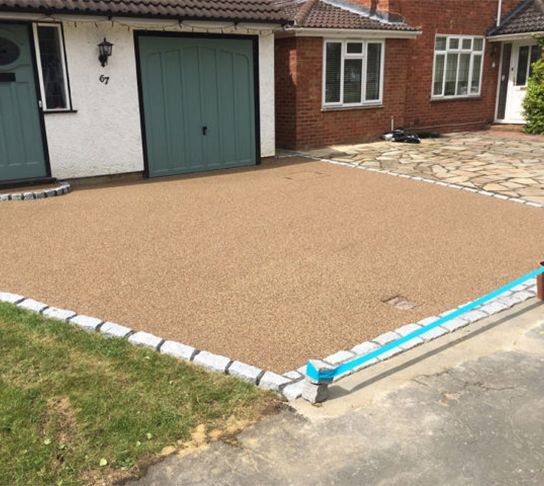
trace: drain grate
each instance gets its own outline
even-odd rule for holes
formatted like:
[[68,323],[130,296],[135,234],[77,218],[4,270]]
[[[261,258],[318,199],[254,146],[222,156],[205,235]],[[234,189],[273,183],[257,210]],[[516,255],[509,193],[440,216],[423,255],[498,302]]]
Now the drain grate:
[[419,305],[415,302],[411,301],[403,296],[398,295],[393,297],[383,300],[383,302],[392,306],[400,310],[409,310],[413,309]]

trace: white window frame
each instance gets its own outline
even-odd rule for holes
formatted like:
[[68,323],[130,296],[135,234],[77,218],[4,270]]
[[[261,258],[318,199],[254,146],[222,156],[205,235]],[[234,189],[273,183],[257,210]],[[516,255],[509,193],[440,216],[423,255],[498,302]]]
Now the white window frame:
[[[65,52],[64,37],[61,23],[41,22],[34,22],[33,26],[34,44],[40,89],[42,108],[43,112],[59,112],[72,111],[70,91],[69,90],[68,73]],[[40,26],[56,28],[58,31],[59,46],[62,66],[64,86],[66,101],[66,107],[64,108],[49,109],[47,106],[47,101],[45,91],[41,60],[41,55],[39,43],[38,30],[39,25]]]
[[[485,59],[486,40],[484,36],[472,35],[460,35],[442,34],[436,33],[433,50],[433,67],[431,89],[431,99],[456,99],[480,97],[483,77],[483,70]],[[470,54],[469,72],[468,81],[468,89],[466,94],[461,94],[445,95],[446,70],[447,64],[447,57],[449,53],[459,54],[457,66],[456,81],[456,92],[457,88],[460,62],[460,54]],[[436,64],[437,54],[444,54],[444,73],[442,83],[442,94],[434,94],[434,90],[436,73]],[[479,54],[481,57],[479,83],[477,93],[471,93],[474,57]],[[446,40],[446,48],[443,50],[436,50],[436,39],[443,36]],[[473,48],[475,38],[482,40],[482,51],[475,51]],[[458,39],[460,46],[456,49],[449,48],[450,39]],[[462,42],[467,39],[471,39],[471,49],[462,49]]]
[[[322,107],[326,109],[329,108],[343,108],[373,106],[381,106],[383,102],[384,70],[385,48],[385,40],[381,39],[337,39],[331,38],[324,40],[323,44],[322,81]],[[341,44],[340,102],[326,102],[326,68],[327,56],[326,58],[327,46],[330,43]],[[346,59],[362,59],[361,92],[361,102],[351,103],[343,103],[344,95],[344,63]],[[366,87],[368,48],[368,43],[381,45],[380,54],[380,70],[379,99],[371,100],[366,101]],[[347,53],[347,43],[357,43],[362,44],[362,53]]]

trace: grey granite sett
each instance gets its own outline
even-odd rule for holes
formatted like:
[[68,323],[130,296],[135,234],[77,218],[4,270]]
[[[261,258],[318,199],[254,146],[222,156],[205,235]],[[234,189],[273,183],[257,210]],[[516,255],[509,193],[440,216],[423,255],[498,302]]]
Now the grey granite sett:
[[489,196],[493,196],[494,194],[494,193],[482,190],[481,189],[478,193],[482,195]]
[[288,378],[269,371],[266,371],[262,377],[259,383],[259,387],[270,390],[278,391],[280,386],[285,385],[291,382]]
[[447,330],[447,331],[452,332],[460,328],[467,326],[467,325],[471,323],[467,320],[460,317],[457,317],[453,319],[446,322],[440,326]]
[[50,189],[50,190],[45,191],[46,196],[48,197],[52,197],[56,196],[56,191],[54,189]]
[[[415,323],[411,323],[403,326],[394,331],[403,337],[407,336],[407,335],[420,329],[421,327]],[[404,343],[399,346],[404,350],[410,349],[423,343],[423,339],[419,337],[415,337]]]
[[47,304],[37,301],[36,300],[28,298],[17,304],[17,306],[33,312],[41,312],[47,308]]
[[334,365],[338,364],[355,357],[355,354],[352,352],[344,350],[341,350],[323,359],[323,361],[325,361],[333,365]]
[[4,302],[14,304],[24,299],[24,297],[20,295],[11,293],[4,292],[0,292],[0,302]]
[[129,337],[128,341],[134,345],[156,349],[159,344],[160,344],[162,340],[161,338],[147,332],[139,331]]
[[384,333],[379,336],[378,337],[373,339],[372,341],[380,346],[383,346],[399,338],[400,337],[397,333],[393,331],[389,331],[389,332]]
[[44,191],[39,191],[34,193],[36,199],[44,199],[46,196]]
[[354,346],[351,350],[351,351],[358,355],[365,355],[375,350],[379,347],[378,345],[372,342],[368,341],[367,341]]
[[23,195],[20,193],[13,193],[15,194],[11,194],[11,200],[21,200],[23,199]]
[[62,309],[54,307],[50,307],[43,311],[43,315],[53,319],[61,320],[65,321],[76,315],[74,311]]
[[286,378],[293,380],[297,380],[303,377],[304,375],[305,374],[301,374],[298,370],[293,370],[283,374]]
[[206,351],[202,351],[197,354],[193,360],[194,363],[199,365],[211,371],[225,373],[227,365],[232,361],[229,358],[219,355],[214,354]]
[[471,323],[475,322],[483,318],[487,317],[487,314],[484,313],[479,310],[473,310],[462,314],[462,318],[468,321]]
[[0,194],[0,201],[5,201],[10,200],[10,195],[8,194]]
[[235,377],[239,378],[239,379],[253,383],[256,383],[258,376],[262,373],[262,369],[238,361],[234,361],[228,368],[228,374]]
[[66,192],[60,187],[58,188],[56,188],[55,191],[57,196],[60,195],[62,195]]
[[84,315],[77,315],[69,319],[69,322],[74,324],[78,326],[87,331],[95,331],[98,325],[104,322],[99,319],[92,317]]
[[181,360],[189,361],[194,354],[196,350],[192,347],[178,342],[168,340],[163,343],[160,349],[161,353],[169,355]]
[[34,199],[34,193],[32,192],[25,192],[23,195],[23,200],[29,200]]
[[282,393],[285,398],[290,401],[294,401],[302,395],[302,391],[304,387],[305,380],[301,380],[294,383],[289,384],[282,389]]
[[129,334],[132,330],[130,328],[108,321],[100,326],[100,332],[106,336],[111,337],[123,338]]
[[522,291],[518,292],[515,294],[516,298],[520,299],[520,302],[522,302],[531,298],[534,297],[535,293],[533,291],[527,290]]
[[426,342],[430,341],[448,333],[448,330],[440,326],[438,326],[422,334],[420,337]]
[[479,307],[478,310],[488,315],[493,315],[508,309],[508,306],[501,302],[497,300],[494,300],[484,305]]

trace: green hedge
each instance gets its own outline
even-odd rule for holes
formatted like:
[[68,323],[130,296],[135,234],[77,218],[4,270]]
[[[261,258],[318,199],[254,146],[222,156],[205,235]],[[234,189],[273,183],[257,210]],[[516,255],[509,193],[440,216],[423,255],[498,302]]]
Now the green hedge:
[[[528,82],[526,97],[523,102],[523,106],[526,123],[525,132],[532,134],[544,134],[544,61],[542,58],[533,64],[532,74]],[[539,39],[540,46],[544,49],[544,39]]]

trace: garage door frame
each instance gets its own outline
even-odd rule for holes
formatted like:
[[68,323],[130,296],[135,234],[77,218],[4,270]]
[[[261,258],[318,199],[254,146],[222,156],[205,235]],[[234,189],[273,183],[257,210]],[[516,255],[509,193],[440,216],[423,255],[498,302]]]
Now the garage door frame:
[[145,116],[143,98],[143,88],[139,42],[139,37],[159,37],[190,38],[227,39],[251,40],[253,49],[253,67],[255,123],[255,164],[260,166],[261,162],[260,108],[259,73],[259,35],[220,34],[196,33],[171,32],[144,30],[136,30],[134,33],[134,45],[136,60],[138,95],[144,166],[144,178],[150,178],[150,171],[145,120]]

